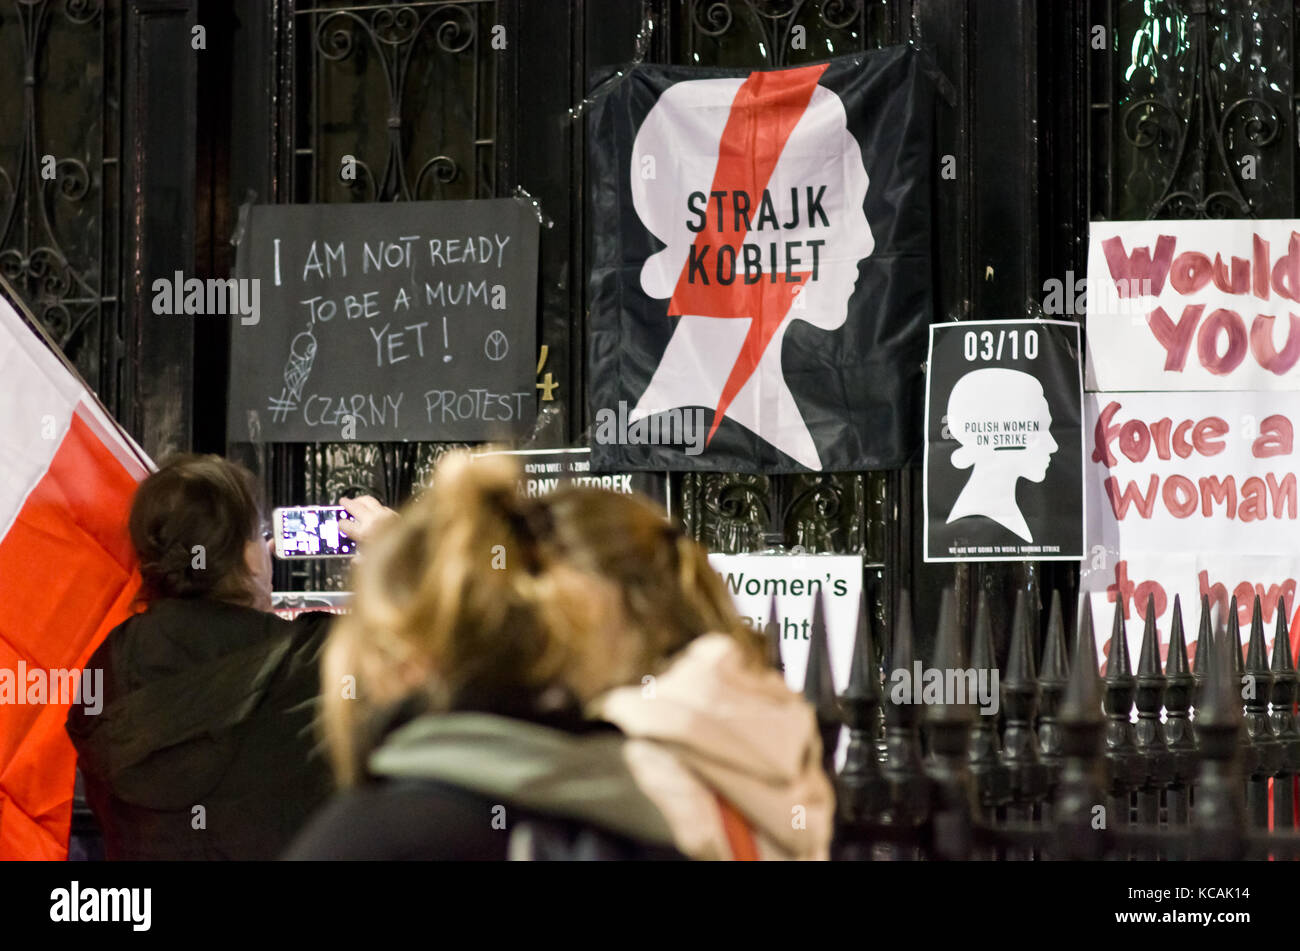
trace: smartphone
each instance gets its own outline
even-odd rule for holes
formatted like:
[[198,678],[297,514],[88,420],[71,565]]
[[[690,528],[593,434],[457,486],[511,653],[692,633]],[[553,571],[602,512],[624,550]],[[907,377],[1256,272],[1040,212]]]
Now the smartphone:
[[356,553],[356,542],[339,531],[340,523],[352,520],[343,506],[297,506],[276,508],[272,514],[276,557],[281,559],[351,557]]

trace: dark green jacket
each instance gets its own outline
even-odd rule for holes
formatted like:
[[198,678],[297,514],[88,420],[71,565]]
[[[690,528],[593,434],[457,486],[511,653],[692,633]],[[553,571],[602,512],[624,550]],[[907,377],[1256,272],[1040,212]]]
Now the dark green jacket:
[[86,666],[103,670],[103,709],[97,716],[74,704],[66,728],[77,750],[88,799],[104,835],[107,859],[256,859],[276,857],[331,790],[329,772],[312,728],[319,685],[318,660],[330,615],[315,612],[287,621],[263,612],[218,602],[163,600],[113,630]]
[[609,725],[554,715],[545,723],[491,714],[464,711],[420,716],[393,730],[368,759],[370,782],[337,797],[314,818],[286,856],[292,859],[430,860],[577,859],[681,859],[663,815],[641,791],[623,760],[624,736]]

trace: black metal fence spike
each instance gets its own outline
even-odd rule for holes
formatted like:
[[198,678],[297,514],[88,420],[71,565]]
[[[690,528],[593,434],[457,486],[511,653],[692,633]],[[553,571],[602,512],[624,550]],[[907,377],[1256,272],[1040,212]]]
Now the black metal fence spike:
[[945,689],[940,691],[944,698],[937,704],[927,704],[927,720],[961,720],[968,721],[974,717],[974,708],[969,697],[961,699],[947,695],[946,684],[953,679],[947,676],[951,672],[966,671],[967,663],[963,632],[958,616],[955,593],[951,588],[945,588],[941,598],[936,637],[934,667],[945,676]]
[[1206,682],[1215,657],[1213,647],[1215,639],[1208,595],[1202,595],[1202,607],[1193,662],[1194,691],[1193,696],[1193,704],[1198,710],[1202,702]]
[[[1214,637],[1214,631],[1210,605],[1208,595],[1202,595],[1202,609],[1198,627],[1198,642],[1194,671],[1199,675],[1207,674],[1213,665],[1213,650],[1205,651],[1203,659],[1199,645],[1212,645]],[[1204,670],[1200,669],[1204,663]]]
[[848,684],[843,696],[864,697],[879,703],[881,692],[879,673],[875,652],[872,620],[865,590],[860,594],[860,602]]
[[824,765],[829,776],[834,774],[833,763],[841,726],[840,715],[833,679],[825,620],[824,597],[820,590],[815,597],[808,658],[803,688],[803,696],[814,709],[822,737]]
[[1042,669],[1039,679],[1040,689],[1040,711],[1038,731],[1041,758],[1048,770],[1049,787],[1054,789],[1059,779],[1061,760],[1061,733],[1058,719],[1063,695],[1069,675],[1060,594],[1055,590],[1052,596]]
[[929,815],[930,791],[922,770],[920,737],[917,725],[917,706],[913,704],[911,692],[903,689],[895,690],[894,677],[898,676],[901,681],[910,681],[914,675],[914,659],[910,592],[905,589],[900,593],[892,644],[885,679],[885,736],[887,753],[884,768],[889,788],[889,819],[892,825],[917,829]]
[[1144,776],[1136,745],[1136,733],[1131,719],[1136,690],[1128,649],[1122,601],[1117,599],[1103,691],[1103,706],[1107,717],[1106,736],[1107,811],[1112,826],[1128,825],[1130,796],[1143,782]]
[[[991,819],[995,810],[1005,804],[1009,795],[1008,776],[1001,762],[1002,745],[995,716],[980,716],[975,719],[969,752],[971,772],[974,778],[977,801],[984,811],[986,820]],[[987,593],[981,589],[978,596],[972,648],[972,666],[977,672],[982,669],[990,670],[996,668],[990,608]]]
[[1134,735],[1141,773],[1137,795],[1138,821],[1147,824],[1158,822],[1160,794],[1172,777],[1172,765],[1167,748],[1164,727],[1159,717],[1165,701],[1166,683],[1161,666],[1154,594],[1149,594],[1145,608],[1143,635],[1135,684],[1134,704],[1138,712],[1138,720],[1134,728]]
[[963,639],[958,619],[955,593],[951,587],[946,587],[942,592],[936,632],[934,666],[938,668],[965,668],[966,662]]
[[948,674],[967,670],[964,636],[958,617],[955,593],[951,588],[944,588],[940,602],[934,666],[946,677],[940,703],[926,705],[926,720],[930,754],[924,767],[931,786],[934,806],[931,827],[934,834],[930,846],[931,854],[940,859],[961,859],[969,857],[972,847],[972,817],[978,806],[969,765],[971,722],[976,714],[971,698],[949,693]]
[[1244,848],[1245,811],[1239,761],[1242,712],[1237,678],[1228,652],[1235,649],[1232,637],[1215,638],[1212,649],[1215,654],[1212,668],[1207,675],[1204,698],[1195,723],[1201,762],[1192,821],[1197,833],[1193,858],[1211,860],[1232,860],[1240,858]]
[[826,630],[823,595],[819,592],[814,598],[813,614],[809,647],[809,656],[805,674],[803,693],[805,697],[815,708],[820,709],[825,705],[827,697],[834,698],[834,689],[831,674],[829,650]]
[[1113,618],[1111,639],[1106,662],[1106,682],[1132,678],[1132,666],[1127,641],[1124,616],[1123,600],[1117,599]]
[[[1189,791],[1196,774],[1196,747],[1190,717],[1194,680],[1190,672],[1180,599],[1176,595],[1171,626],[1170,643],[1167,657],[1164,701],[1166,712],[1164,727],[1165,744],[1169,754],[1169,786],[1167,796],[1167,813],[1169,824],[1184,827],[1189,821]],[[1203,620],[1208,624],[1208,607],[1203,607]]]
[[1027,593],[1022,590],[1017,592],[1013,616],[1012,633],[1007,664],[1003,679],[1003,683],[1034,683],[1036,676],[1034,668],[1033,632],[1029,615],[1028,598]]
[[888,787],[878,761],[875,734],[881,702],[881,688],[875,655],[871,616],[864,590],[860,599],[858,623],[848,685],[839,699],[843,718],[850,731],[844,766],[836,778],[837,822],[832,857],[867,857],[870,853],[869,836],[863,835],[863,825],[878,820],[888,805]]
[[974,668],[992,668],[996,666],[995,652],[990,610],[986,591],[982,590],[978,593],[975,623],[972,641],[971,663]]
[[897,609],[894,634],[889,655],[887,674],[894,670],[902,670],[911,671],[914,659],[912,619],[910,592],[905,589],[900,593],[900,602]]
[[895,672],[902,672],[910,682],[914,675],[914,652],[910,593],[904,589],[900,594],[900,600],[896,614],[895,628],[884,675],[885,683],[884,687],[886,700],[884,705],[887,730],[890,725],[906,726],[917,723],[918,711],[906,691],[902,692],[903,702],[896,702],[894,692],[890,689]]
[[1005,720],[1002,760],[1007,770],[1009,786],[1009,819],[1027,822],[1032,819],[1033,806],[1045,796],[1048,786],[1048,772],[1040,761],[1038,740],[1033,728],[1033,720],[1038,708],[1039,690],[1034,668],[1033,642],[1036,638],[1031,618],[1027,591],[1018,591],[1013,616],[1013,628],[1006,671],[1002,681],[1002,710]]
[[1282,766],[1283,749],[1273,731],[1268,709],[1272,685],[1263,621],[1261,599],[1257,594],[1253,601],[1251,625],[1244,673],[1239,679],[1245,710],[1244,720],[1248,742],[1243,771],[1248,775],[1247,792],[1247,813],[1251,825],[1259,829],[1268,829],[1270,803],[1269,782]]
[[1280,597],[1278,603],[1274,643],[1271,659],[1270,668],[1275,674],[1295,670],[1290,639],[1286,605],[1284,599]]
[[1149,594],[1145,611],[1143,637],[1140,649],[1139,661],[1137,673],[1139,677],[1161,677],[1162,673],[1159,649],[1159,641],[1156,623],[1156,614],[1154,594]]
[[[1240,636],[1239,606],[1235,593],[1231,599],[1229,611],[1224,624],[1223,631],[1233,648],[1230,657],[1230,669],[1238,674],[1244,673],[1244,667],[1242,647]],[[1216,652],[1216,661],[1219,656]]]
[[1065,691],[1059,718],[1062,723],[1096,723],[1100,725],[1103,721],[1100,699],[1100,680],[1096,657],[1095,639],[1091,607],[1088,596],[1084,594],[1081,616],[1070,674]]
[[1292,711],[1300,688],[1292,655],[1285,600],[1279,597],[1277,619],[1270,667],[1272,678],[1270,697],[1272,708],[1270,720],[1280,748],[1277,776],[1273,784],[1274,802],[1274,827],[1280,829],[1293,829],[1296,813],[1293,779],[1300,771],[1300,734]]
[[1268,669],[1268,655],[1264,632],[1261,601],[1257,594],[1254,600],[1250,634],[1248,644],[1245,666],[1246,671],[1254,674],[1267,673]]
[[1062,760],[1057,801],[1053,805],[1057,836],[1053,857],[1067,859],[1096,859],[1104,855],[1104,843],[1095,826],[1096,809],[1103,795],[1099,760],[1104,722],[1101,709],[1091,606],[1087,594],[1082,596],[1081,613],[1071,670],[1059,716],[1062,745]]
[[1175,598],[1170,628],[1170,644],[1167,655],[1166,664],[1166,678],[1188,675],[1190,671],[1180,597],[1175,594]]
[[1059,591],[1053,591],[1050,610],[1040,681],[1043,685],[1059,683],[1063,686],[1068,678],[1067,655],[1060,595]]
[[1219,727],[1240,724],[1242,719],[1242,708],[1238,679],[1231,662],[1231,652],[1235,649],[1230,636],[1219,636],[1212,641],[1211,650],[1213,657],[1212,665],[1207,675],[1202,705],[1197,711],[1198,736],[1202,725]]

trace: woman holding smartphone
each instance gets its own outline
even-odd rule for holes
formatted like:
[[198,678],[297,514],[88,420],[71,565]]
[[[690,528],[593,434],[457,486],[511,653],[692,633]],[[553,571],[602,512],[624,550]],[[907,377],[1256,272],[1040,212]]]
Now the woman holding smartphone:
[[[86,669],[104,671],[104,703],[98,715],[74,704],[66,728],[78,753],[88,801],[102,830],[107,859],[254,859],[275,857],[332,789],[328,766],[313,746],[312,723],[319,687],[318,658],[332,615],[314,611],[286,621],[271,613],[271,533],[262,519],[256,482],[245,468],[216,456],[176,456],[139,486],[128,523],[142,578],[137,613],[113,630],[89,660]],[[355,503],[365,525],[384,511],[373,499]]]

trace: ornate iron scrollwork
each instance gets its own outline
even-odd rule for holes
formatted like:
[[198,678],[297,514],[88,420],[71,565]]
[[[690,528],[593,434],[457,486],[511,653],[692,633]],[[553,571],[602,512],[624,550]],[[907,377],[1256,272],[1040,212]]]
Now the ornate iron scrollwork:
[[[872,7],[881,14],[888,14],[889,0],[791,0],[685,0],[687,5],[682,15],[685,36],[683,61],[699,63],[708,61],[723,48],[738,43],[745,43],[759,60],[754,65],[782,66],[794,61],[849,51],[836,48],[835,43],[843,44],[846,37],[855,37],[858,45],[882,45],[887,31],[867,14]],[[706,41],[713,41],[714,49]]]
[[[392,3],[342,8],[301,2],[288,11],[293,21],[306,25],[291,53],[310,69],[287,74],[310,76],[310,88],[298,90],[296,123],[302,139],[290,144],[324,168],[345,153],[353,156],[355,175],[335,181],[332,175],[312,177],[294,192],[298,201],[404,201],[493,194],[494,109],[480,89],[495,97],[492,77],[494,54],[477,41],[498,17],[497,0],[463,0],[459,2]],[[438,458],[463,444],[437,443],[344,443],[276,447],[277,454],[302,454],[306,499],[327,504],[341,496],[367,492],[389,505],[400,505],[412,492],[426,486]],[[298,568],[292,586],[336,590],[346,585],[346,564],[322,562]],[[463,115],[448,109],[440,143],[436,134],[420,139],[420,130],[428,130],[427,107],[420,97],[437,93],[467,104]],[[432,86],[438,68],[473,77],[472,87],[442,89]],[[317,111],[331,95],[351,110],[324,124]],[[341,127],[348,138],[327,141]],[[409,159],[417,149],[428,157]]]
[[[1257,204],[1242,187],[1254,175],[1239,175],[1243,157],[1250,153],[1257,164],[1261,159],[1258,151],[1278,143],[1285,125],[1282,111],[1261,93],[1252,92],[1227,101],[1230,82],[1250,82],[1255,75],[1245,62],[1234,65],[1230,56],[1216,57],[1215,48],[1225,46],[1224,32],[1233,28],[1231,3],[1212,16],[1208,0],[1189,0],[1185,7],[1171,2],[1165,8],[1175,29],[1164,28],[1165,42],[1176,44],[1165,70],[1171,74],[1158,77],[1164,91],[1141,96],[1125,105],[1120,112],[1119,131],[1126,143],[1143,154],[1142,161],[1162,171],[1157,190],[1146,210],[1146,217],[1204,218],[1253,217],[1258,214]],[[1157,47],[1159,21],[1153,14],[1142,23],[1134,42],[1134,71],[1157,75],[1162,57]],[[1261,20],[1250,29],[1261,34],[1277,18],[1262,15],[1248,17],[1247,21]]]
[[[419,199],[426,174],[431,182],[443,185],[454,182],[461,172],[458,163],[448,155],[438,155],[424,162],[416,175],[414,189],[409,185],[403,137],[404,95],[412,65],[421,50],[421,39],[427,30],[442,53],[454,55],[471,51],[479,32],[476,12],[464,3],[447,2],[430,6],[382,5],[370,10],[316,8],[295,10],[296,15],[312,14],[318,17],[313,31],[315,55],[324,61],[337,64],[360,58],[361,43],[372,55],[357,67],[368,70],[374,61],[382,71],[388,96],[387,109],[368,114],[385,116],[387,150],[382,177],[377,180],[369,165],[357,158],[354,166],[365,174],[343,183],[367,201]],[[477,139],[471,127],[468,142]],[[477,9],[494,4],[473,4]],[[317,75],[318,82],[326,81]]]
[[[0,13],[0,31],[17,39],[22,56],[0,67],[0,96],[21,104],[21,121],[0,134],[0,269],[93,388],[97,388],[111,410],[117,411],[115,381],[120,354],[113,319],[121,288],[105,284],[106,276],[116,273],[102,235],[115,231],[121,197],[106,184],[105,165],[116,161],[119,144],[110,137],[118,122],[109,116],[121,98],[109,91],[119,79],[101,52],[115,45],[116,21],[106,20],[101,0],[17,0]],[[45,93],[38,88],[48,71],[41,69],[49,54],[52,34],[65,54],[69,42],[87,56],[86,76],[99,75],[99,79]],[[74,140],[67,137],[68,115],[77,115],[80,127]]]

